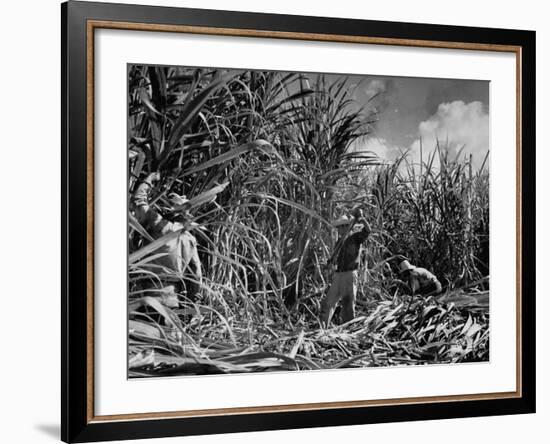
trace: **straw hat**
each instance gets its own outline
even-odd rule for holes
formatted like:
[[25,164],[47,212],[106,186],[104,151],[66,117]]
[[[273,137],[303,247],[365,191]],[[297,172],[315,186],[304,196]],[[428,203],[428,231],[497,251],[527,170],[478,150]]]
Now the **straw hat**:
[[187,199],[185,195],[181,195],[181,196],[174,192],[172,192],[168,195],[168,199],[172,205],[177,206],[182,205],[190,201]]
[[338,227],[346,225],[348,225],[352,222],[351,221],[348,216],[344,215],[341,215],[337,220],[333,222],[333,227]]
[[400,263],[399,268],[400,273],[404,273],[403,272],[415,269],[416,267],[410,264],[409,261],[405,260],[404,260]]

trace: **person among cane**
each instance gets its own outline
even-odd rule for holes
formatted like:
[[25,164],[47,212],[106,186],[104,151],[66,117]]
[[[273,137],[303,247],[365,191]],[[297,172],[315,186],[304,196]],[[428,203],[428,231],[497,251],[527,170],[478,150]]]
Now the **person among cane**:
[[[334,263],[336,267],[331,285],[325,297],[321,303],[321,322],[324,327],[328,327],[330,323],[336,306],[340,300],[342,304],[342,321],[345,323],[355,318],[355,305],[357,289],[357,271],[360,261],[361,248],[370,235],[371,229],[360,209],[356,211],[352,220],[345,216],[340,217],[333,225],[338,231],[339,239],[329,263]],[[356,233],[350,234],[353,227],[356,223],[362,223],[362,229]]]
[[170,233],[180,232],[178,236],[171,238],[154,253],[158,256],[153,263],[162,267],[168,274],[162,281],[167,285],[165,289],[173,288],[179,293],[186,293],[187,298],[194,302],[199,292],[202,275],[202,269],[197,248],[197,239],[190,233],[189,228],[198,225],[191,221],[191,216],[188,212],[182,211],[174,212],[174,208],[183,206],[188,201],[185,196],[181,196],[176,193],[170,193],[167,198],[170,203],[169,213],[163,216],[150,205],[149,196],[151,190],[160,179],[160,173],[150,173],[137,187],[133,196],[134,212],[136,218],[153,239],[158,239]]
[[408,260],[403,260],[399,266],[400,273],[404,280],[408,281],[408,283],[413,295],[417,294],[424,295],[436,295],[442,292],[442,285],[434,274],[424,268],[414,266]]

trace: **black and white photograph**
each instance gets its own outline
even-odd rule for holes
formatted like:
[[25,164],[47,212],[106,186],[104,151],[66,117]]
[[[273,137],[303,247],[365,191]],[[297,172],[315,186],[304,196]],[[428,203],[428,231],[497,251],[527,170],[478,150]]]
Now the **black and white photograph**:
[[198,67],[128,64],[128,172],[128,378],[135,378],[426,365],[454,365],[490,361],[489,223],[490,166],[489,81],[478,80],[404,77],[331,73],[262,71],[219,67]]
[[527,0],[511,7],[470,0],[445,9],[439,1],[409,2],[201,0],[32,0],[5,3],[2,32],[3,146],[3,297],[2,442],[13,444],[120,442],[206,444],[357,443],[416,444],[539,443],[550,425],[549,343],[550,279],[550,198],[550,155],[545,98],[550,98],[550,29],[544,3]]

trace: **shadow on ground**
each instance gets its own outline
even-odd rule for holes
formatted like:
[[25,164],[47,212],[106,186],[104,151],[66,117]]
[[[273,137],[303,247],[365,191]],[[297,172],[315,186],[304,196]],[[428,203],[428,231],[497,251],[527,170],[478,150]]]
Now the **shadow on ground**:
[[35,424],[35,429],[41,432],[46,435],[58,440],[60,439],[60,428],[59,424]]

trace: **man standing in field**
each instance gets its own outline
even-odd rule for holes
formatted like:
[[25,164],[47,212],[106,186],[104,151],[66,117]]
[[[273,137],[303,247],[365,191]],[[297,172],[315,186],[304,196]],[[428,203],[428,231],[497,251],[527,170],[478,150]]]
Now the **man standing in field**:
[[[153,262],[166,272],[168,276],[161,278],[164,284],[168,283],[173,284],[164,288],[163,291],[172,286],[178,293],[185,293],[190,300],[194,301],[199,291],[202,277],[201,263],[198,255],[196,238],[188,231],[189,225],[189,215],[179,214],[169,221],[149,205],[149,194],[155,183],[160,180],[160,173],[150,173],[137,187],[134,193],[132,201],[134,205],[136,218],[146,231],[156,240],[170,233],[180,232],[178,236],[168,239],[154,254],[158,256]],[[174,206],[182,205],[188,200],[184,197],[172,192],[169,196],[170,203]]]
[[[350,220],[344,216],[335,222],[334,225],[338,230],[340,237],[329,263],[335,263],[336,269],[333,277],[333,281],[326,295],[321,304],[321,322],[323,326],[328,327],[337,304],[341,299],[342,303],[342,321],[345,323],[355,318],[355,306],[357,287],[357,270],[359,266],[361,247],[368,238],[370,234],[370,227],[361,210],[357,210],[354,215],[354,219]],[[349,234],[355,223],[362,223],[363,227],[360,231],[353,234]]]
[[429,295],[435,295],[441,293],[442,289],[442,285],[434,274],[424,268],[418,267],[411,264],[407,260],[403,260],[399,265],[400,273],[404,279],[408,281],[412,294],[419,294],[424,296]]

